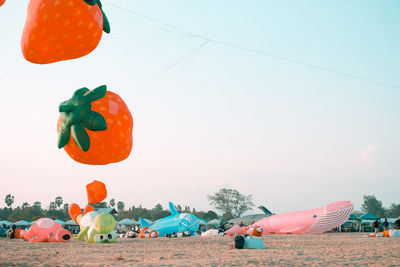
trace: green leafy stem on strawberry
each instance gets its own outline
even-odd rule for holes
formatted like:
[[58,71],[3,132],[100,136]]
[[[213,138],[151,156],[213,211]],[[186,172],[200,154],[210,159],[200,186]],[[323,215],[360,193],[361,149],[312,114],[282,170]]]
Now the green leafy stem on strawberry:
[[91,103],[106,96],[107,88],[105,84],[90,91],[88,88],[82,88],[75,91],[71,99],[62,102],[59,106],[59,110],[61,118],[61,125],[59,129],[58,142],[58,148],[62,148],[69,143],[71,135],[78,147],[83,151],[88,151],[90,147],[90,139],[85,129],[92,131],[102,131],[107,129],[107,125],[105,119],[100,113],[91,110]]
[[107,17],[104,12],[102,8],[102,5],[100,0],[84,0],[86,3],[92,6],[97,4],[99,7],[102,13],[103,17],[103,31],[107,33],[110,33],[110,25]]

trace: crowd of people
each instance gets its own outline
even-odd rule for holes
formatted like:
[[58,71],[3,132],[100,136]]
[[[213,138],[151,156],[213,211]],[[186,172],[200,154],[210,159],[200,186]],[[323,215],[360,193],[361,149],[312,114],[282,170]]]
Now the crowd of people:
[[[389,230],[389,225],[390,225],[386,217],[382,223],[381,223],[378,218],[372,223],[374,230],[375,234],[379,233],[379,232],[381,228],[381,224],[382,226],[384,231]],[[400,215],[397,220],[393,223],[392,228],[392,229],[396,229],[399,230],[400,228]]]

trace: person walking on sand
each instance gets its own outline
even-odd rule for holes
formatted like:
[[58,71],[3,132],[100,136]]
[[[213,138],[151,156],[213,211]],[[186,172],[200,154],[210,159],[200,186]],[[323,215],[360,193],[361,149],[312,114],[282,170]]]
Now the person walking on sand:
[[377,218],[373,223],[373,226],[375,230],[375,234],[378,234],[379,232],[379,222]]
[[389,221],[388,223],[387,219],[386,217],[383,223],[383,226],[385,231],[388,230],[389,230]]

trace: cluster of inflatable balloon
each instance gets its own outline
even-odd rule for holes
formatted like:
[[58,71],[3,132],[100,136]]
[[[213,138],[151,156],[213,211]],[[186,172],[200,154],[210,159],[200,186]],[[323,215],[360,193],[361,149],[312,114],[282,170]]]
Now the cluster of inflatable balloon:
[[78,204],[73,203],[69,205],[69,214],[72,220],[74,220],[80,227],[80,232],[74,237],[78,240],[86,240],[87,243],[112,243],[116,241],[117,233],[115,229],[116,225],[116,220],[112,215],[106,212],[96,212],[90,203],[98,203],[104,200],[108,194],[105,186],[102,182],[96,181],[96,180],[86,186],[89,204],[85,208],[83,213]]
[[[102,85],[92,90],[82,88],[75,91],[72,97],[59,105],[60,117],[58,123],[58,147],[63,148],[72,159],[82,164],[101,165],[118,162],[128,158],[132,148],[132,140],[133,120],[129,109],[120,96],[108,90],[106,86]],[[46,64],[79,58],[91,53],[98,45],[102,37],[102,32],[110,33],[110,24],[103,10],[101,0],[30,0],[27,11],[26,20],[21,39],[21,48],[24,58],[31,63],[40,64]],[[79,226],[81,230],[76,239],[100,243],[115,241],[117,236],[115,229],[116,223],[115,219],[110,213],[97,213],[89,203],[98,203],[104,200],[108,194],[104,184],[97,180],[87,185],[88,203],[83,212],[79,206],[74,203],[69,206],[69,213],[71,217]],[[48,218],[41,218],[27,231],[20,235],[31,242],[65,242],[71,239],[71,233],[53,220]],[[6,0],[0,0],[0,7],[4,4]]]

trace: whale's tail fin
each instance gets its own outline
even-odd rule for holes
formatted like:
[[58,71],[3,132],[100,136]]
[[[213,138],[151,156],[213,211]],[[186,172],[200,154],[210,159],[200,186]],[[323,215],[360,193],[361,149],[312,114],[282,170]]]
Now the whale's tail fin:
[[259,206],[258,208],[264,212],[266,214],[272,215],[272,214],[267,208],[263,206]]
[[171,213],[171,215],[179,215],[179,213],[176,208],[172,202],[169,202],[169,206]]

